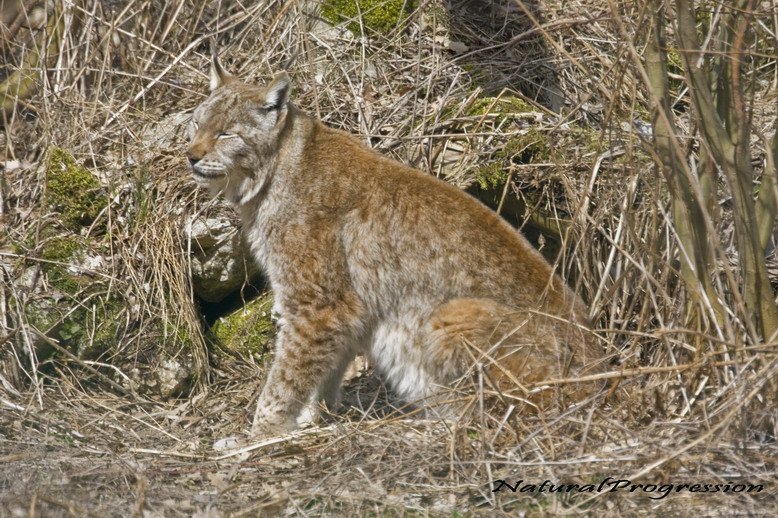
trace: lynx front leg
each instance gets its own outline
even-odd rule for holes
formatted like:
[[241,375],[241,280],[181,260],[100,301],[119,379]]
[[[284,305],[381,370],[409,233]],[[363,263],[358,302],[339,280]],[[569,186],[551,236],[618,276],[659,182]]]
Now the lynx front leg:
[[344,374],[348,366],[354,358],[355,354],[353,350],[347,350],[341,352],[335,366],[325,378],[323,382],[314,393],[311,399],[303,408],[296,423],[300,426],[316,423],[321,415],[321,405],[323,404],[326,411],[331,412],[337,410],[341,403],[340,390]]
[[357,312],[347,307],[332,308],[328,307],[306,316],[291,317],[279,332],[276,344],[276,356],[258,401],[251,432],[255,436],[286,432],[296,428],[297,418],[303,407],[333,378],[338,377],[344,357],[359,337],[360,327]]

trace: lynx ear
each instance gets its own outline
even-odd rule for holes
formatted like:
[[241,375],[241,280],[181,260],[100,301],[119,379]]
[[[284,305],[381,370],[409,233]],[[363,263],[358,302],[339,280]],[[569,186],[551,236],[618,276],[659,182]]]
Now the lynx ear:
[[264,108],[269,109],[280,109],[284,107],[288,100],[290,89],[290,79],[288,74],[284,71],[277,75],[267,87],[265,91],[264,102]]
[[218,60],[218,55],[214,48],[212,51],[212,61],[210,71],[210,83],[209,88],[211,92],[224,85],[237,80],[234,76],[225,71]]

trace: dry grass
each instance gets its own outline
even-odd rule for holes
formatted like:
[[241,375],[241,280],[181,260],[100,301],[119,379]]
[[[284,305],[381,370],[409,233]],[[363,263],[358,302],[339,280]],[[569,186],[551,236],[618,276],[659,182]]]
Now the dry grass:
[[[404,31],[359,37],[324,27],[306,2],[86,2],[56,3],[49,16],[62,16],[63,38],[33,94],[4,115],[0,146],[6,164],[0,189],[0,437],[0,516],[253,516],[260,515],[501,516],[574,514],[674,516],[678,514],[772,516],[776,511],[778,357],[774,344],[760,344],[727,277],[735,271],[725,192],[720,193],[720,287],[729,312],[723,329],[713,327],[706,308],[687,308],[678,273],[679,256],[665,188],[632,121],[644,117],[647,102],[606,3],[582,0],[535,5],[507,2],[421,2]],[[613,356],[612,391],[577,407],[537,417],[516,417],[509,408],[447,424],[398,410],[369,375],[351,381],[347,410],[324,425],[255,445],[241,457],[214,450],[214,441],[243,432],[262,368],[247,360],[209,357],[190,280],[185,222],[212,208],[195,189],[181,152],[186,140],[175,128],[162,140],[159,122],[196,106],[206,91],[207,38],[216,37],[229,70],[262,82],[291,58],[296,104],[332,125],[359,134],[382,152],[461,185],[473,185],[475,172],[497,161],[508,174],[507,187],[480,194],[534,236],[544,229],[542,248],[588,303],[604,347]],[[68,232],[44,202],[46,155],[54,145],[68,150],[104,183],[110,202],[81,237],[110,262],[80,265],[90,289],[66,298],[96,315],[95,300],[118,300],[116,346],[99,358],[85,361],[65,351],[44,357],[35,352],[47,329],[37,329],[24,310],[25,303],[52,291],[45,243]],[[597,485],[608,476],[644,484],[764,484],[761,493],[679,491],[659,500],[657,492],[492,492],[494,481]],[[769,135],[775,119],[777,5],[763,2],[758,35],[764,60],[753,108],[758,129]],[[183,358],[196,379],[183,398],[162,399],[124,381],[133,371],[152,372],[169,356]],[[14,71],[43,36],[22,26],[1,48],[6,56],[0,79]],[[495,109],[473,115],[470,109],[480,97],[522,98],[527,112],[506,118]],[[647,21],[637,2],[616,6],[638,42]],[[551,150],[528,155],[509,145],[530,131],[551,144]],[[471,400],[477,410],[488,383]],[[755,142],[755,156],[764,157],[763,143]]]

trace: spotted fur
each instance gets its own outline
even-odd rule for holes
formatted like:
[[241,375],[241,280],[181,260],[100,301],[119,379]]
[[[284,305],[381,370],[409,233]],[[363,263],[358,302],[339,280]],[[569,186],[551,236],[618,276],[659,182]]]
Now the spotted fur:
[[253,256],[266,270],[275,296],[274,310],[280,317],[275,358],[258,401],[252,429],[254,434],[276,433],[293,428],[305,404],[323,401],[330,406],[336,403],[344,370],[355,355],[364,352],[400,397],[413,402],[436,394],[481,365],[496,388],[535,411],[558,401],[562,394],[577,400],[591,393],[589,389],[526,391],[534,382],[594,371],[601,354],[585,329],[588,323],[584,304],[553,272],[551,267],[523,236],[485,206],[453,186],[377,154],[351,135],[325,126],[288,103],[290,80],[284,71],[265,87],[246,84],[225,72],[214,57],[211,76],[212,93],[193,113],[192,142],[187,152],[196,181],[238,208]]

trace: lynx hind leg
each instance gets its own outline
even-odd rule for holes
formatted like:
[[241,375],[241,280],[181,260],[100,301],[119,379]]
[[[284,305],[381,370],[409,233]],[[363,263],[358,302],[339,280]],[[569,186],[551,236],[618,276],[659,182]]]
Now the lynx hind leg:
[[496,384],[495,389],[529,403],[529,407],[544,408],[555,403],[563,404],[569,398],[581,400],[595,390],[592,385],[590,391],[584,390],[583,384],[562,385],[564,389],[561,394],[558,386],[532,389],[544,381],[584,373],[587,367],[600,356],[583,329],[574,323],[528,311],[521,311],[488,299],[463,299],[451,300],[439,307],[430,319],[428,327],[428,369],[440,384],[449,384],[466,374],[476,375],[476,364],[482,365],[490,383]]

